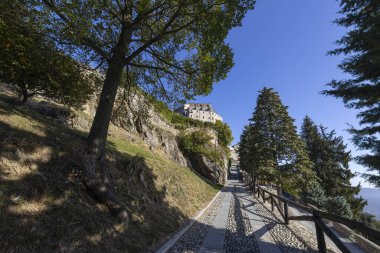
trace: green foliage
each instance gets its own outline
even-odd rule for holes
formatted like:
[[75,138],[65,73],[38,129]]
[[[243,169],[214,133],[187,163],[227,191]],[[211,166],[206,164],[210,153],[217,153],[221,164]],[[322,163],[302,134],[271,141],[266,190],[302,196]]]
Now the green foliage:
[[227,148],[229,144],[230,145],[233,140],[232,132],[229,126],[221,121],[217,120],[214,125],[214,129],[216,130],[218,138],[218,141],[221,146]]
[[248,172],[258,177],[274,182],[282,187],[289,192],[294,191],[298,193],[306,189],[307,182],[315,177],[315,173],[311,170],[312,164],[307,155],[304,143],[297,134],[293,119],[288,115],[287,108],[283,105],[277,92],[270,88],[264,88],[260,93],[257,100],[257,104],[251,120],[250,118],[250,125],[245,128],[241,138],[241,144],[239,152],[242,168]]
[[198,130],[187,134],[182,135],[180,141],[180,148],[186,153],[184,154],[199,153],[204,153],[207,149],[206,145],[209,144],[212,139],[208,134],[203,131]]
[[118,88],[121,82],[124,70],[127,76],[128,83],[133,83],[154,96],[172,102],[187,100],[199,95],[210,94],[214,83],[226,78],[227,74],[233,65],[233,55],[232,50],[225,40],[230,30],[235,27],[240,26],[241,22],[248,10],[253,9],[255,0],[231,1],[202,1],[198,0],[182,1],[175,0],[171,1],[140,0],[132,1],[115,1],[107,0],[101,1],[85,0],[81,1],[33,0],[34,10],[41,14],[39,20],[52,38],[76,58],[88,63],[97,63],[106,74],[96,113],[88,138],[89,146],[99,162],[104,155],[106,139]]
[[84,77],[81,71],[80,65],[75,61],[58,50],[52,41],[48,40],[43,34],[43,29],[35,19],[35,13],[19,2],[6,0],[0,3],[0,8],[2,11],[0,14],[0,78],[4,81],[14,85],[24,104],[31,97],[35,95],[43,95],[61,102],[70,106],[79,106],[84,104],[93,90],[89,84],[89,78]]
[[361,197],[356,197],[360,191],[360,185],[356,186],[352,186],[350,181],[355,176],[349,168],[349,161],[351,160],[350,151],[346,151],[347,147],[344,143],[342,137],[336,135],[335,131],[328,131],[326,127],[320,126],[318,127],[309,117],[305,117],[301,129],[301,136],[306,144],[308,156],[314,164],[313,169],[319,178],[320,180],[320,184],[327,197],[343,196],[351,207],[354,217],[358,217],[366,204],[366,201]]
[[326,204],[326,198],[325,193],[323,189],[320,184],[316,181],[311,181],[313,182],[309,183],[306,193],[306,201],[311,204],[319,208],[320,209],[324,209],[324,208]]
[[221,165],[223,163],[221,150],[213,148],[211,144],[212,137],[208,135],[205,131],[199,130],[193,132],[180,135],[179,145],[180,149],[184,152],[185,155],[189,156],[193,154],[201,154],[205,156],[209,159],[215,161]]
[[358,220],[364,223],[368,226],[378,230],[380,230],[380,221],[377,220],[375,215],[370,214],[366,212],[363,212]]
[[341,216],[348,218],[352,218],[353,215],[349,204],[343,196],[339,196],[335,197],[330,197],[326,198],[326,202],[325,207],[328,212]]
[[245,126],[240,137],[240,143],[238,151],[240,159],[240,168],[250,174],[254,174],[255,170],[258,170],[258,166],[254,166],[257,165],[254,161],[259,159],[256,157],[257,153],[252,152],[254,143],[254,141],[252,138],[252,131],[253,127],[251,124]]
[[184,116],[169,109],[168,105],[164,102],[159,100],[145,92],[142,91],[142,93],[148,99],[149,103],[153,105],[156,111],[164,117],[168,122],[173,124],[176,128],[180,130],[184,130],[190,127],[205,128],[213,129],[217,132],[218,138],[218,142],[222,147],[227,148],[228,146],[233,140],[232,132],[228,124],[224,123],[220,121],[216,121],[216,123],[206,122],[187,117]]
[[330,52],[333,55],[343,55],[346,57],[339,66],[344,72],[352,75],[351,79],[339,80],[334,80],[329,83],[331,90],[325,90],[324,94],[330,95],[337,98],[341,98],[347,107],[361,110],[358,117],[363,128],[359,129],[351,128],[350,133],[353,134],[353,143],[361,150],[367,150],[371,153],[362,155],[356,158],[357,162],[368,168],[369,173],[364,175],[368,181],[380,187],[380,141],[379,137],[380,131],[380,73],[379,69],[380,63],[380,2],[368,0],[341,0],[341,9],[340,13],[342,17],[336,20],[337,24],[351,30],[336,43],[341,47]]
[[41,21],[49,33],[56,41],[63,42],[62,46],[85,62],[97,62],[105,71],[110,65],[117,66],[125,66],[129,76],[135,83],[146,91],[153,95],[169,101],[178,100],[182,98],[189,99],[197,95],[208,94],[212,91],[212,84],[225,78],[228,72],[233,65],[233,52],[225,40],[230,29],[241,25],[241,21],[247,12],[254,7],[254,0],[215,2],[194,0],[190,1],[149,1],[145,0],[129,1],[94,1],[90,0],[82,1],[59,1],[35,0],[35,10],[41,13]]
[[228,159],[228,168],[231,168],[232,164],[232,159],[230,159],[232,158]]
[[337,215],[349,218],[352,218],[353,214],[350,205],[347,201],[345,197],[339,196],[329,197],[325,195],[325,191],[317,181],[312,181],[308,186],[306,193],[306,201],[311,204],[324,211]]

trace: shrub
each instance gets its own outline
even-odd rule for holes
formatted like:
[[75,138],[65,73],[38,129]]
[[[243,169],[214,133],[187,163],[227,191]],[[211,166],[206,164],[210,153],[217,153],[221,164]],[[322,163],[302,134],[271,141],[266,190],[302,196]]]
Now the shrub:
[[212,138],[206,133],[203,131],[198,130],[190,133],[181,135],[180,140],[180,147],[182,151],[186,154],[198,153],[202,153],[202,154],[206,153],[207,147],[206,147],[209,142],[210,142]]
[[180,149],[184,152],[184,154],[188,156],[194,154],[201,154],[207,157],[207,158],[216,162],[221,166],[223,165],[222,153],[220,149],[216,150],[212,147],[210,142],[213,138],[202,130],[198,130],[187,134],[181,134],[179,144]]
[[328,212],[341,216],[349,218],[352,218],[353,214],[352,213],[351,208],[349,204],[343,196],[339,196],[335,197],[329,197],[326,199],[326,203],[325,207]]
[[326,198],[325,193],[323,189],[320,184],[316,181],[312,181],[308,186],[306,194],[305,193],[307,202],[321,209],[324,209],[326,202]]

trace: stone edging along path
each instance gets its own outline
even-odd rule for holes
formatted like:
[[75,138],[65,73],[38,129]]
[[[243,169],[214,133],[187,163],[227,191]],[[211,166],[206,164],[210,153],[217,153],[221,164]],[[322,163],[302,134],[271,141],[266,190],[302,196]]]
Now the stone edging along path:
[[200,211],[192,218],[191,218],[189,222],[185,225],[178,231],[171,236],[171,238],[166,241],[156,252],[157,253],[165,253],[175,245],[178,240],[194,225],[194,222],[198,222],[202,216],[208,212],[211,205],[215,205],[214,209],[218,208],[219,201],[216,200],[221,197],[221,191],[219,191],[214,197],[207,205],[205,208]]

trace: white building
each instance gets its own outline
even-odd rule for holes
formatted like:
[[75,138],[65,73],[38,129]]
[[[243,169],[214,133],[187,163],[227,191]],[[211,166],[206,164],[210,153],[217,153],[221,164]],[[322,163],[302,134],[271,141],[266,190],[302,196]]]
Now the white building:
[[177,112],[187,117],[202,121],[215,123],[218,120],[223,121],[223,118],[219,115],[216,112],[211,105],[212,104],[208,104],[188,103],[190,104],[185,104],[181,107],[175,110]]

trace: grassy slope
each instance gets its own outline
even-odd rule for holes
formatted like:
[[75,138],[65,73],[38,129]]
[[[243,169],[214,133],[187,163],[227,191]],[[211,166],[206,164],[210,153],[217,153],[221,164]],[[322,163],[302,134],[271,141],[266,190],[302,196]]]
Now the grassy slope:
[[[128,141],[111,137],[109,141],[108,164],[117,185],[117,192],[126,204],[131,216],[129,228],[124,228],[110,214],[106,208],[95,201],[85,189],[80,180],[80,171],[75,169],[76,156],[75,151],[84,148],[85,133],[81,133],[56,124],[34,113],[15,108],[0,99],[0,252],[144,252],[174,231],[189,217],[193,215],[207,203],[217,191],[187,168],[181,167],[151,151],[142,144],[134,144]],[[134,155],[140,155],[145,158],[139,158]]]

